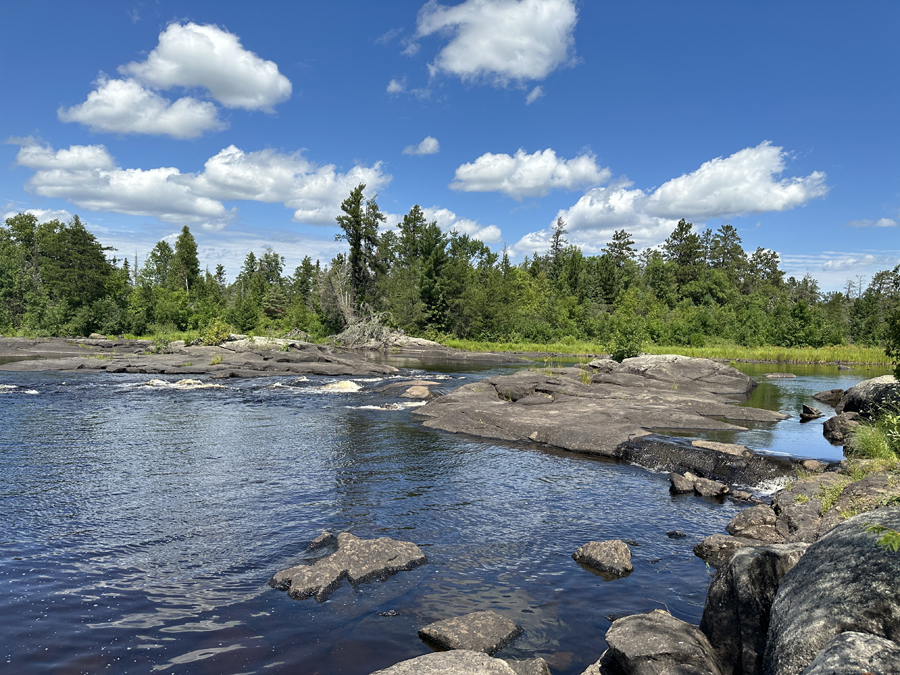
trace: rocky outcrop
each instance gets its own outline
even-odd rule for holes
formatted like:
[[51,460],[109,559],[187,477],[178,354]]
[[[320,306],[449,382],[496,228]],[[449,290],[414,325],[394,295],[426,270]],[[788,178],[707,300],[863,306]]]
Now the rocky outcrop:
[[828,441],[835,445],[847,445],[849,442],[849,436],[854,430],[860,426],[860,415],[856,412],[845,412],[832,417],[825,421],[823,428],[823,434]]
[[708,593],[700,625],[700,629],[715,647],[723,665],[723,672],[750,675],[761,672],[762,657],[765,650],[771,607],[782,578],[798,561],[806,549],[806,544],[779,545],[743,548],[734,553],[730,560],[717,572]]
[[772,606],[770,627],[764,661],[764,672],[773,675],[799,675],[812,664],[837,636],[848,631],[873,635],[896,643],[900,638],[900,597],[896,580],[900,577],[900,555],[878,544],[881,535],[866,530],[869,523],[896,530],[900,529],[900,506],[870,512],[850,519],[822,536],[784,577]]
[[661,610],[654,610],[647,613],[630,616],[614,621],[606,635],[608,650],[595,665],[597,673],[623,673],[627,675],[675,675],[679,673],[705,673],[713,675],[720,675],[725,672],[717,654],[704,633],[697,627],[680,620]]
[[864,417],[870,417],[882,409],[900,406],[900,385],[893,375],[887,375],[866,380],[845,391],[841,401],[835,409],[835,413],[854,412],[860,413]]
[[737,537],[743,537],[758,540],[770,544],[784,543],[784,536],[778,532],[776,526],[777,516],[773,508],[767,505],[758,505],[741,511],[726,527],[726,531],[731,535]]
[[[616,458],[656,469],[681,472],[690,471],[704,478],[736,483],[747,473],[749,478],[781,476],[791,463],[756,455],[745,448],[734,453],[690,444],[659,445],[664,437],[644,438],[650,429],[697,430],[736,430],[744,428],[730,422],[753,421],[777,421],[786,418],[780,413],[733,405],[735,401],[744,399],[756,383],[732,367],[708,360],[676,356],[644,356],[617,363],[610,360],[595,360],[589,368],[565,368],[555,372],[524,371],[508,376],[493,377],[461,387],[419,408],[415,414],[425,417],[426,427],[492,439],[541,443],[572,451]],[[690,461],[679,461],[689,454]],[[540,405],[531,404],[539,398]]]
[[870,634],[848,631],[838,635],[826,644],[813,661],[802,673],[802,675],[830,675],[856,673],[884,674],[889,673],[900,673],[900,646],[895,642]]
[[818,392],[812,396],[813,399],[821,403],[834,407],[838,405],[843,397],[844,391],[843,389],[838,388],[834,389]]
[[579,547],[572,556],[575,561],[596,571],[606,580],[625,577],[631,574],[634,570],[631,560],[631,551],[625,542],[618,540],[599,542],[590,542]]
[[694,554],[706,562],[709,566],[717,569],[725,567],[736,551],[744,548],[760,546],[766,544],[762,540],[719,534],[714,534],[705,538],[693,548]]
[[287,591],[289,596],[296,600],[313,597],[318,601],[324,601],[346,578],[355,585],[377,579],[384,579],[400,571],[410,570],[426,562],[426,557],[415,544],[386,538],[362,540],[349,533],[340,533],[336,539],[336,552],[309,564],[303,564],[280,571],[269,580],[269,584],[276,589]]
[[517,675],[516,671],[505,661],[493,658],[481,652],[468,650],[453,650],[428,654],[404,661],[388,668],[376,671],[370,675]]
[[454,650],[466,650],[494,654],[522,633],[523,629],[514,622],[492,611],[480,611],[461,616],[447,619],[430,624],[419,630],[418,634],[422,640],[441,649]]

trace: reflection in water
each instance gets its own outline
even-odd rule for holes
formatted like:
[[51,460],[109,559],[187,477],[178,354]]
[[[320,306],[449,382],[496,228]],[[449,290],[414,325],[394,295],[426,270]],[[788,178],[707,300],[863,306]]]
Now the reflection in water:
[[[415,632],[426,623],[471,611],[493,608],[522,624],[526,632],[500,655],[511,658],[545,655],[560,673],[579,673],[601,653],[609,617],[662,607],[689,621],[698,622],[708,581],[706,567],[690,550],[706,533],[720,531],[736,511],[734,505],[669,494],[665,477],[633,467],[543,449],[482,442],[426,430],[404,409],[382,409],[401,400],[374,393],[384,380],[360,381],[361,391],[321,392],[335,378],[277,378],[231,382],[223,390],[160,390],[139,386],[148,376],[11,374],[0,376],[0,384],[18,387],[2,396],[3,433],[0,437],[0,581],[5,591],[0,604],[6,659],[17,671],[182,670],[189,672],[273,672],[366,673],[427,651]],[[265,585],[272,573],[301,561],[306,544],[324,530],[351,531],[359,537],[387,536],[416,542],[428,556],[429,564],[378,583],[340,587],[326,603],[295,602]],[[575,565],[570,553],[589,540],[633,539],[634,574],[609,583]],[[788,411],[815,390],[848,385],[827,375],[805,375],[758,388],[766,406]],[[784,448],[784,428],[814,438],[816,429],[790,421],[737,434],[753,447]],[[453,387],[473,375],[443,369]],[[685,540],[671,540],[664,533],[677,528],[690,534]],[[39,391],[38,397],[16,394],[17,389]]]

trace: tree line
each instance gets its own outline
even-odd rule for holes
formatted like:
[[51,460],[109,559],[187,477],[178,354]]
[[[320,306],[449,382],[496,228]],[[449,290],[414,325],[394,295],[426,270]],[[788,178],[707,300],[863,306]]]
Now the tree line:
[[728,225],[699,234],[683,219],[660,247],[637,252],[629,232],[617,230],[599,255],[589,256],[567,242],[565,221],[557,219],[548,248],[512,265],[507,252],[493,253],[484,243],[457,232],[444,232],[415,205],[394,229],[382,230],[386,219],[373,196],[365,196],[365,185],[358,185],[343,202],[337,222],[349,250],[324,264],[307,256],[289,273],[283,256],[270,249],[248,254],[234,281],[228,284],[223,266],[201,271],[195,239],[186,225],[172,246],[163,239],[146,256],[143,265],[116,256],[90,233],[76,215],[70,222],[38,222],[32,214],[17,214],[0,227],[0,332],[40,335],[149,334],[165,331],[202,329],[219,320],[244,333],[285,333],[297,328],[319,339],[372,315],[412,335],[490,341],[543,343],[579,339],[601,342],[651,341],[657,344],[703,346],[714,341],[750,346],[815,347],[844,344],[891,347],[892,326],[900,324],[900,266],[876,273],[866,287],[850,282],[844,291],[823,293],[812,276],[785,278],[778,255],[767,248],[746,252],[736,229]]

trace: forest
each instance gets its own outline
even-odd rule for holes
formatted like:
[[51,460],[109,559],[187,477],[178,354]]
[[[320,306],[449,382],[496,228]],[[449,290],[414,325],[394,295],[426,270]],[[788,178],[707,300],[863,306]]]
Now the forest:
[[876,273],[864,286],[863,279],[849,280],[842,291],[823,293],[812,276],[785,278],[777,252],[768,249],[744,250],[736,229],[730,225],[699,233],[683,219],[661,246],[638,253],[628,232],[617,230],[600,255],[588,256],[566,241],[566,223],[558,218],[548,247],[513,265],[506,251],[495,253],[481,242],[455,232],[444,232],[415,205],[395,228],[388,229],[375,197],[367,197],[361,184],[343,201],[337,221],[349,251],[325,262],[305,257],[290,272],[285,258],[272,249],[249,253],[231,284],[222,265],[202,271],[194,237],[186,225],[172,246],[163,239],[146,255],[141,266],[103,246],[75,215],[70,222],[40,222],[32,215],[20,213],[0,225],[0,333],[7,335],[85,336],[91,333],[139,335],[204,329],[218,322],[239,333],[280,335],[299,330],[319,340],[361,320],[377,320],[413,335],[442,341],[453,338],[484,341],[544,343],[583,339],[631,351],[643,344],[699,347],[711,344],[794,347],[841,345],[880,346],[895,356],[900,333],[900,266]]

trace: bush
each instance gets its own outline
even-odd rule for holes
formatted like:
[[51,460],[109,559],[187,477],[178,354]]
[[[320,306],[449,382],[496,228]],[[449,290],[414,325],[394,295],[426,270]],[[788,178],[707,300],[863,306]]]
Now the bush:
[[203,332],[201,338],[205,346],[216,346],[227,340],[231,332],[230,326],[220,319],[216,318]]
[[861,458],[884,460],[893,462],[900,459],[900,409],[892,408],[881,411],[875,418],[873,423],[864,424],[855,430],[850,440],[848,455]]

